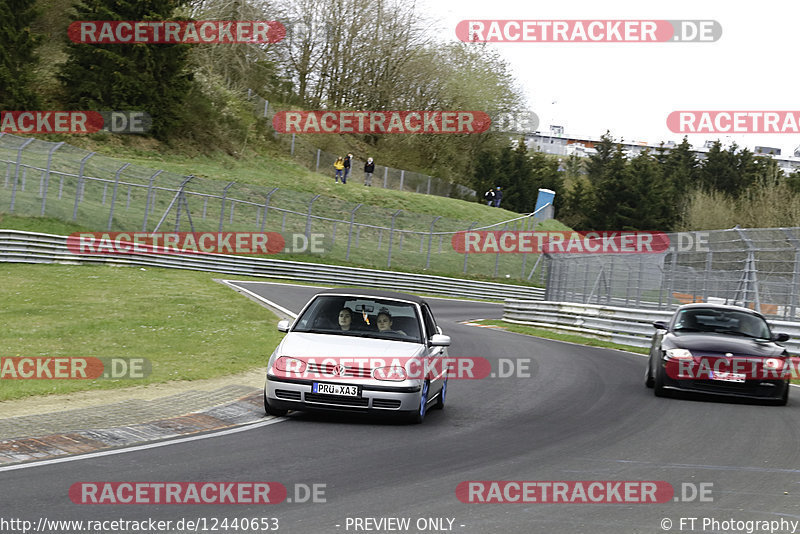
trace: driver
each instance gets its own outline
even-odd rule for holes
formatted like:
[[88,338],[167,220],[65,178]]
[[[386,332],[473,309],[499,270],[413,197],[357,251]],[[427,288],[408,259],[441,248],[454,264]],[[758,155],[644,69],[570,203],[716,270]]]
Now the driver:
[[382,308],[379,312],[377,316],[376,322],[379,332],[386,332],[393,333],[395,332],[404,335],[408,335],[400,329],[396,331],[392,329],[392,318],[390,313],[387,308]]

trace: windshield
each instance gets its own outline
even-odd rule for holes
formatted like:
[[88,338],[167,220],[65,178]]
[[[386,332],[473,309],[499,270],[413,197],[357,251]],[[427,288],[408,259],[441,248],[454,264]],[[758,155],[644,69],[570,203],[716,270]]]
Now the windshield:
[[676,318],[673,330],[677,332],[706,332],[745,336],[754,338],[765,339],[770,337],[769,327],[764,319],[752,314],[731,310],[693,308],[680,311]]
[[421,343],[421,330],[415,304],[399,301],[364,297],[327,295],[315,298],[298,319],[291,331],[376,338]]

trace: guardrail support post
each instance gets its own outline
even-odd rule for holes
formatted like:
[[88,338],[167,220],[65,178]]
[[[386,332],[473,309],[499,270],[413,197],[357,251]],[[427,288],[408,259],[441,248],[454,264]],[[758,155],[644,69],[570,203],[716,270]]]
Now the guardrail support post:
[[118,187],[120,179],[120,175],[125,169],[131,165],[130,163],[126,163],[118,169],[115,174],[115,180],[113,189],[111,202],[108,221],[107,228],[108,231],[111,231],[112,227],[114,210]]
[[16,164],[15,176],[12,188],[12,192],[10,206],[10,212],[13,213],[15,205],[17,186],[18,179],[21,162],[22,153],[25,147],[34,141],[34,138],[30,138],[21,145],[18,149]]
[[150,207],[154,200],[152,197],[154,196],[153,187],[154,181],[158,175],[164,171],[162,170],[157,170],[149,179],[148,190],[147,188],[146,197],[145,211],[144,213],[142,231],[145,232],[147,231],[147,221]]
[[41,214],[42,218],[45,214],[46,204],[47,195],[49,186],[49,182],[51,167],[53,153],[64,144],[64,142],[60,142],[54,145],[50,150],[48,154],[47,167],[45,173],[45,178],[42,197]]
[[400,209],[393,214],[391,221],[391,225],[389,238],[388,251],[387,268],[391,266],[391,257],[392,251],[393,235],[396,217],[404,210]]
[[311,199],[308,205],[308,209],[307,216],[305,232],[306,238],[310,241],[311,222],[312,212],[312,208],[314,201],[322,195],[318,194]]
[[260,232],[264,233],[265,224],[270,203],[271,196],[280,188],[276,187],[269,192],[266,196],[262,221],[261,220]]
[[235,184],[235,180],[227,184],[223,189],[223,193],[221,199],[220,219],[218,231],[221,232],[223,231],[224,220],[225,202],[228,190]]
[[345,260],[349,262],[350,251],[351,247],[352,235],[354,223],[355,212],[364,204],[360,203],[351,211],[350,218],[350,222],[348,234],[348,240]]

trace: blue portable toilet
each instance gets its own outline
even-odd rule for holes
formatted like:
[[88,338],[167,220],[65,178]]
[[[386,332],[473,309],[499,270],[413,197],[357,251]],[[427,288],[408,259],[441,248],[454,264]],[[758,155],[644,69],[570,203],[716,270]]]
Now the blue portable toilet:
[[543,220],[554,218],[554,210],[553,206],[554,198],[556,193],[552,190],[539,188],[538,191],[538,196],[534,213],[536,213],[535,218]]

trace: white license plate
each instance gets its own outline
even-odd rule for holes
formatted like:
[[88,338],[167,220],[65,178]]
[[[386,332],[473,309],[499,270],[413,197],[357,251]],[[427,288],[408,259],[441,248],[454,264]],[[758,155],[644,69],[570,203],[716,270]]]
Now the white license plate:
[[711,373],[711,378],[714,380],[730,382],[743,383],[745,382],[746,374],[727,372],[716,371]]
[[354,385],[334,384],[313,382],[313,392],[315,393],[335,395],[352,396],[358,396],[358,386]]

